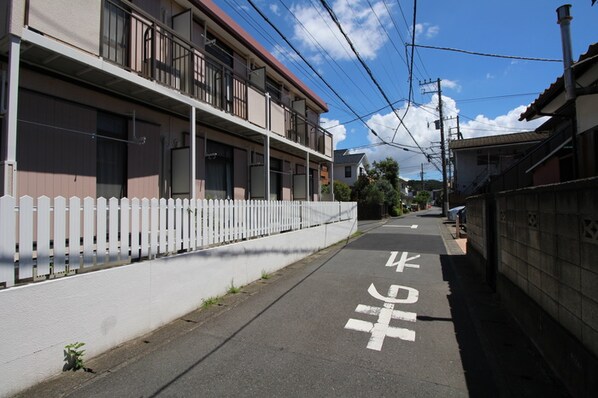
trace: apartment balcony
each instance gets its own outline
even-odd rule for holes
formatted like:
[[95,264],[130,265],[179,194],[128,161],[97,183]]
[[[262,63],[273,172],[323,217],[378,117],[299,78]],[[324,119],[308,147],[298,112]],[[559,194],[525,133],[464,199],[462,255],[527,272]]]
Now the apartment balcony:
[[89,0],[84,2],[27,0],[25,8],[25,18],[21,46],[21,61],[37,69],[42,69],[118,95],[188,117],[190,106],[196,107],[198,122],[262,143],[265,135],[270,134],[270,147],[301,156],[308,152],[314,161],[332,161],[332,135],[291,108],[270,100],[269,96],[248,78],[241,75],[187,39],[180,33],[155,20],[141,9],[127,2],[115,2],[108,0]]

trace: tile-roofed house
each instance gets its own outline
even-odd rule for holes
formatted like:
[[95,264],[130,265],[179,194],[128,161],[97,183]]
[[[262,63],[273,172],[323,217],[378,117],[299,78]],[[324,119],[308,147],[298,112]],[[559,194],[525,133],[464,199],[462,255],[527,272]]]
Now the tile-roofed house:
[[571,67],[575,87],[574,100],[567,101],[566,96],[563,75],[559,76],[548,88],[538,96],[521,115],[520,120],[532,120],[542,116],[552,116],[551,122],[539,127],[543,130],[550,130],[551,139],[546,143],[547,149],[541,159],[536,159],[526,171],[534,176],[534,185],[561,182],[573,179],[590,177],[598,175],[598,161],[595,156],[598,151],[598,114],[596,110],[598,106],[598,43],[593,43],[588,49]]
[[526,151],[548,137],[548,134],[531,132],[516,133],[481,137],[451,141],[449,147],[453,154],[455,170],[452,187],[453,193],[450,204],[463,202],[465,197],[475,193],[493,176],[503,172],[524,155]]

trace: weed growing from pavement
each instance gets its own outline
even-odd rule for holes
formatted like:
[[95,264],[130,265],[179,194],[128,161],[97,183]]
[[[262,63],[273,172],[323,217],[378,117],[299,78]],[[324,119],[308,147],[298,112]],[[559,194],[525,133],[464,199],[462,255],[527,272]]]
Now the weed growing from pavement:
[[270,279],[271,275],[264,270],[262,270],[261,277],[261,279],[265,280]]
[[220,298],[218,297],[209,297],[207,298],[202,300],[202,306],[205,310],[206,309],[213,305],[218,304],[218,303],[220,300]]
[[64,358],[65,364],[62,371],[74,370],[72,371],[82,370],[80,369],[86,370],[84,363],[83,357],[86,351],[80,348],[86,344],[82,342],[76,342],[66,345],[64,348]]
[[234,280],[232,279],[231,278],[231,283],[227,291],[227,293],[231,294],[235,294],[240,292],[240,288],[235,286],[234,284]]

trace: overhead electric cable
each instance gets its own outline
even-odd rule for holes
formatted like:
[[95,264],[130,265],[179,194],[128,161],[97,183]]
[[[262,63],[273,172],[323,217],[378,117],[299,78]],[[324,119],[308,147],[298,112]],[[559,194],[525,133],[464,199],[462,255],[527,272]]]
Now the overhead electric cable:
[[[384,98],[391,107],[392,108],[391,102],[390,100],[378,82],[373,75],[370,68],[367,65],[342,27],[336,15],[325,0],[319,0],[337,26],[345,38],[349,45],[361,64],[376,86]],[[398,114],[393,108],[394,113],[406,130],[420,150],[423,155],[427,155]],[[382,140],[384,140],[380,137],[372,129],[372,132]],[[392,141],[388,144],[391,145]]]
[[396,146],[386,142],[372,129],[368,125],[366,121],[360,116],[357,113],[323,77],[304,57],[294,46],[286,37],[269,19],[255,4],[252,0],[247,0],[254,9],[285,41],[297,54],[306,64],[326,85],[347,107],[355,116],[359,118],[366,127],[377,137],[382,141],[392,146]]
[[[361,116],[361,117],[365,117],[370,116],[383,110],[389,107],[386,105],[382,107],[375,110],[362,115]],[[356,118],[341,122],[329,128],[335,127],[341,125],[349,124],[360,120],[359,116],[358,118]],[[392,104],[393,106],[400,102],[406,101],[406,99],[400,99],[398,100],[393,102]]]
[[415,46],[415,47],[431,49],[447,51],[458,52],[473,55],[491,57],[511,59],[522,60],[534,61],[547,62],[562,62],[562,60],[558,59],[537,58],[533,57],[529,57],[515,56],[484,53],[454,48],[433,46],[417,44],[410,44],[406,43],[406,46]]
[[312,34],[306,27],[303,23],[291,9],[281,0],[278,0],[287,11],[301,27],[304,32],[308,35],[312,42],[319,50],[328,64],[331,65],[332,69],[343,74],[347,78],[347,82],[351,83],[363,96],[358,98],[364,98],[368,95],[364,91],[348,74],[344,67],[343,69],[334,58],[330,56],[329,52],[325,50],[319,41]]
[[[370,0],[366,0],[369,7],[372,12],[385,35],[399,57],[408,68],[409,66],[408,61],[403,56],[395,44],[395,43],[375,9]],[[395,84],[395,79],[390,78],[389,73],[383,65],[385,71],[389,77],[389,81]],[[396,86],[398,92],[400,93],[401,91],[400,87]],[[391,60],[394,57],[384,57]]]
[[[411,53],[409,71],[409,92],[407,106],[402,118],[404,119],[410,109],[410,105],[412,100],[413,92],[413,71],[414,57],[414,53],[416,18],[417,4],[417,0],[414,0],[413,20],[412,27],[413,25],[412,32],[412,44],[413,44]],[[400,125],[395,129],[395,131],[392,139],[393,143],[397,133]]]

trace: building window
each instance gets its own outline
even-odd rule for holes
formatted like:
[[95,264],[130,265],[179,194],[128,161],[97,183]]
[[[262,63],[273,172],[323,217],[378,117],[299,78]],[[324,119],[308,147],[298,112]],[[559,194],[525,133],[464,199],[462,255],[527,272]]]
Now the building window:
[[271,99],[277,103],[281,103],[282,93],[282,85],[278,83],[272,79],[268,77],[266,77],[266,90],[270,95]]
[[118,198],[126,197],[127,179],[127,146],[126,141],[128,137],[127,119],[121,116],[102,112],[98,112],[97,121],[96,168],[96,196],[108,199],[113,197]]
[[233,50],[208,31],[206,35],[205,51],[211,55],[222,63],[230,68],[234,67],[233,66]]
[[206,153],[206,199],[229,199],[233,197],[233,148],[227,145],[208,140]]
[[120,1],[110,2],[104,1],[104,11],[102,33],[102,57],[122,66],[128,66],[129,51],[128,50],[129,46],[130,22],[130,16]]
[[351,178],[351,166],[345,166],[345,178]]

